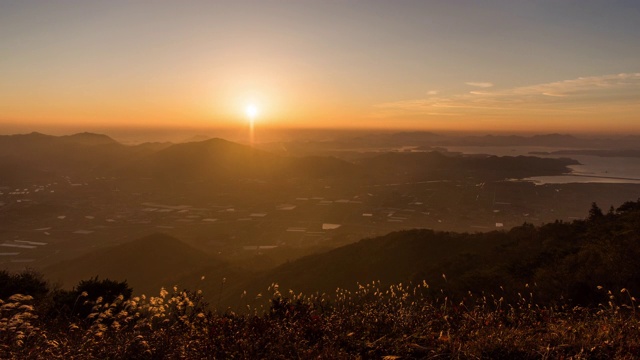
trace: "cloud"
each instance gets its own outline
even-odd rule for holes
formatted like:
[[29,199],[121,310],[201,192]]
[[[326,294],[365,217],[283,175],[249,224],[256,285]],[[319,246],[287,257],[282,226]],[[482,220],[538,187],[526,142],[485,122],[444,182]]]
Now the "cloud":
[[440,92],[436,90],[431,90],[427,92],[427,95],[436,95]]
[[492,83],[488,82],[466,82],[465,84],[470,86],[484,88],[489,88],[494,86]]
[[578,95],[586,93],[603,92],[611,92],[617,89],[621,89],[633,87],[637,89],[640,85],[640,73],[622,73],[620,74],[586,77],[581,77],[574,79],[548,83],[535,85],[513,89],[510,91],[514,94],[529,95],[537,94],[560,97],[572,95]]
[[[615,113],[629,115],[640,110],[640,73],[623,73],[608,75],[585,77],[500,90],[489,90],[475,91],[447,96],[430,96],[422,99],[391,102],[375,105],[374,116],[379,117],[402,116],[439,116],[449,112],[479,116],[485,115],[490,116],[508,113],[527,114],[543,113],[560,114],[572,113],[588,116],[595,114],[607,115]],[[476,87],[480,84],[491,85],[488,83],[466,83]]]

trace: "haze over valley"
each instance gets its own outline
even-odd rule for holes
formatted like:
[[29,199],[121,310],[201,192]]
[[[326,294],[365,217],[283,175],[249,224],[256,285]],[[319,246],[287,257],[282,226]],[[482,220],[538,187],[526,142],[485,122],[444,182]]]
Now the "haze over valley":
[[640,359],[640,162],[640,1],[396,0],[343,1],[225,0],[153,1],[7,0],[0,2],[0,359]]
[[[568,156],[581,155],[589,148],[590,160],[603,158],[619,146],[632,152],[636,143],[634,137],[589,139],[565,135],[521,136],[450,136],[426,132],[345,134],[320,141],[285,141],[248,146],[217,138],[179,143],[147,143],[124,145],[106,135],[85,133],[58,137],[36,133],[0,137],[2,180],[0,196],[3,240],[1,264],[8,270],[42,269],[65,286],[72,286],[84,278],[97,275],[129,279],[135,289],[154,290],[144,285],[171,286],[160,276],[154,281],[115,271],[122,263],[99,269],[72,266],[80,257],[100,254],[155,234],[166,234],[220,262],[235,267],[231,274],[247,271],[265,271],[289,261],[395,231],[418,228],[474,233],[508,229],[527,223],[539,225],[559,220],[568,221],[585,218],[585,211],[594,201],[606,208],[619,205],[640,193],[640,177],[619,177],[614,172],[576,173],[572,168],[585,166]],[[153,251],[139,249],[135,255],[142,263],[154,261]],[[448,151],[448,149],[476,149],[475,155]],[[570,176],[576,181],[553,183],[550,179]],[[192,271],[206,268],[208,261],[194,262]],[[531,148],[550,150],[535,156],[527,154]],[[635,161],[632,153],[618,158]],[[501,148],[501,156],[486,154]],[[185,272],[178,268],[168,268],[168,272]],[[554,148],[566,149],[554,155]],[[548,183],[533,181],[544,177]],[[193,272],[191,281],[201,276]],[[68,266],[74,271],[60,271]]]

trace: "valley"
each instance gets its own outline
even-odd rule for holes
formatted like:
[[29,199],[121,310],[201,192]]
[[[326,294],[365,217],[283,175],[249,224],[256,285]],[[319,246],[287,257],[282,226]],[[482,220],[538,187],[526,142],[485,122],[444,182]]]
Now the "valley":
[[[125,146],[105,136],[85,133],[63,138],[37,134],[1,137],[0,144],[14,149],[0,162],[5,174],[0,180],[0,266],[15,272],[26,268],[41,269],[157,233],[170,235],[214,258],[251,271],[265,270],[303,256],[401,230],[419,228],[470,233],[509,229],[526,223],[540,225],[558,220],[567,221],[584,218],[586,209],[594,201],[606,209],[617,206],[640,193],[640,185],[579,183],[537,185],[529,181],[514,181],[528,177],[559,175],[570,171],[567,167],[577,163],[571,160],[522,156],[465,155],[443,151],[412,152],[392,150],[385,151],[361,149],[355,158],[350,151],[340,158],[334,153],[317,152],[297,157],[259,150],[218,139],[179,144],[153,143]],[[73,282],[60,279],[66,287]]]

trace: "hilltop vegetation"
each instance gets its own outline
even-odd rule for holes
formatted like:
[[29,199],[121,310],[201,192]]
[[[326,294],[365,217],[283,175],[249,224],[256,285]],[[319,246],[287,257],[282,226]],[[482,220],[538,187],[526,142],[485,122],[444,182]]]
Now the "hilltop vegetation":
[[[1,274],[2,290],[0,308],[0,357],[5,358],[220,358],[443,358],[488,358],[517,359],[560,358],[591,359],[608,358],[631,359],[640,357],[640,326],[635,295],[640,289],[639,266],[635,260],[640,253],[640,200],[604,212],[594,203],[586,219],[569,223],[559,222],[539,227],[525,224],[510,231],[481,234],[460,234],[419,230],[393,233],[380,238],[370,239],[322,254],[310,256],[278,268],[259,281],[279,276],[279,285],[273,284],[259,295],[248,291],[237,298],[234,308],[217,309],[206,304],[205,293],[213,289],[160,291],[160,296],[134,296],[128,283],[94,278],[82,281],[72,290],[53,289],[37,273]],[[383,280],[366,281],[326,293],[288,290],[287,282],[321,288],[335,285],[329,279],[346,283],[378,276]],[[323,283],[317,277],[320,265],[324,270]],[[160,240],[176,246],[171,239],[160,236]],[[219,287],[218,295],[230,290]]]
[[435,289],[446,288],[451,294],[462,295],[470,291],[477,293],[488,292],[511,298],[517,298],[517,292],[525,292],[524,284],[537,284],[537,300],[547,304],[562,299],[566,303],[577,305],[595,305],[606,300],[596,286],[612,289],[628,288],[632,293],[640,293],[640,263],[636,262],[640,255],[640,202],[628,202],[605,213],[593,204],[586,219],[569,222],[558,221],[541,226],[524,224],[507,231],[468,234],[425,230],[410,230],[391,233],[385,236],[364,240],[320,254],[313,255],[285,264],[246,284],[239,284],[246,290],[258,291],[273,282],[296,292],[331,291],[338,287],[354,290],[355,284],[380,280],[385,287],[397,283],[420,282],[427,278]]

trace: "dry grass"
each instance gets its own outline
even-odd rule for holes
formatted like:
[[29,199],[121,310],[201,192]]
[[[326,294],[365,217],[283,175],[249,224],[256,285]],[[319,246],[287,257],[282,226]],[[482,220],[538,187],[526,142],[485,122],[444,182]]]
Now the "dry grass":
[[266,310],[248,305],[248,314],[210,312],[199,292],[162,290],[156,297],[117,298],[113,303],[104,303],[98,298],[89,317],[66,322],[41,320],[30,296],[15,295],[0,304],[0,358],[13,359],[226,359],[230,358],[251,359],[337,359],[612,359],[634,359],[640,357],[640,332],[635,300],[626,290],[609,294],[610,302],[595,308],[535,305],[531,292],[521,295],[516,303],[507,304],[501,297],[468,295],[461,299],[450,299],[444,290],[434,296],[427,284],[398,284],[384,289],[376,282],[360,286],[355,292],[337,289],[334,294],[281,294],[277,285],[272,286],[270,305]]

